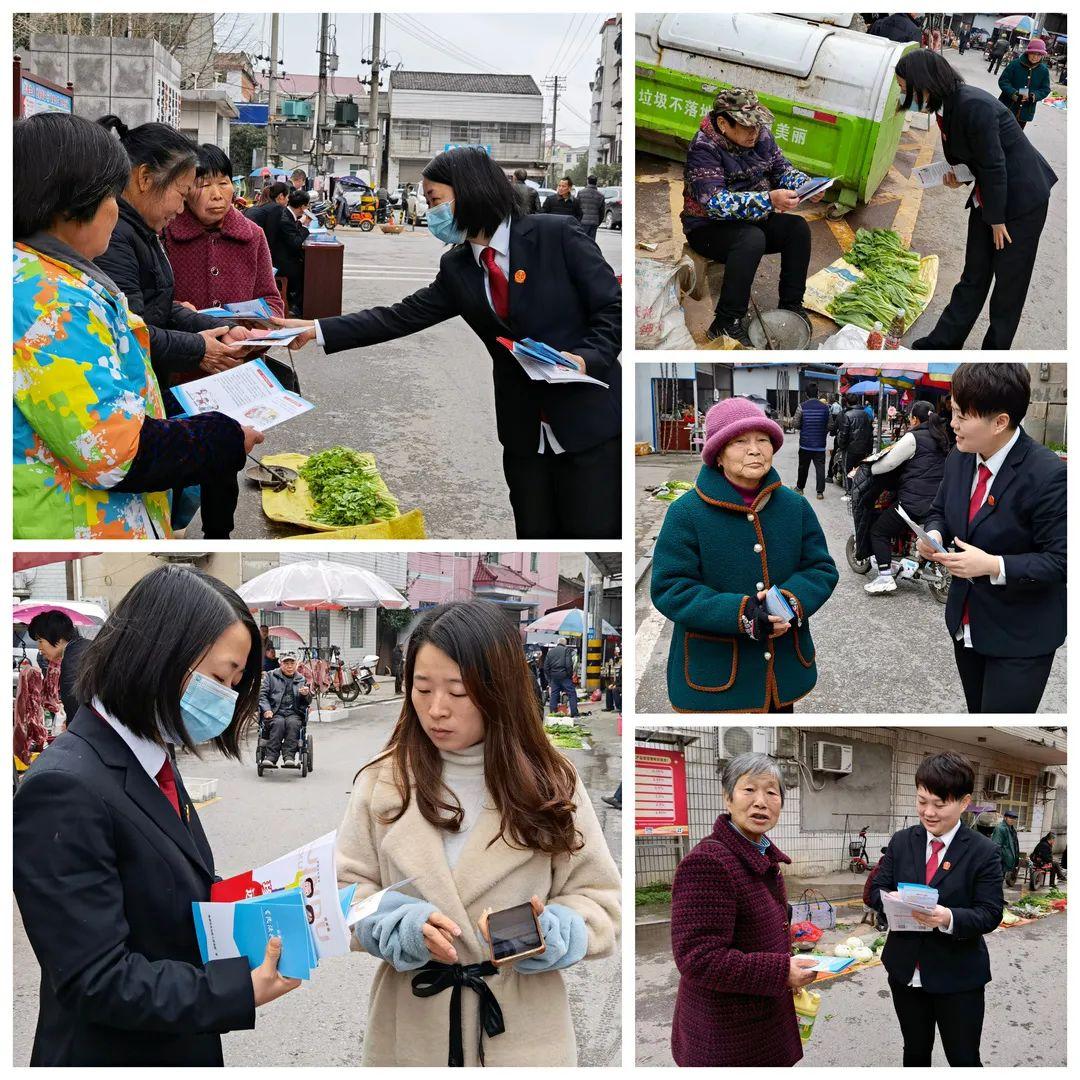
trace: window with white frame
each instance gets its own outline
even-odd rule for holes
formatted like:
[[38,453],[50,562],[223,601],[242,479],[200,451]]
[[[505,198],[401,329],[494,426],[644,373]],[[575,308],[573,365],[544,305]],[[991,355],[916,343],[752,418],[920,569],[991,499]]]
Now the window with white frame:
[[350,633],[350,648],[357,649],[363,648],[364,640],[364,613],[361,609],[360,611],[353,611],[349,613]]
[[1016,827],[1017,831],[1027,831],[1031,829],[1033,824],[1034,794],[1035,786],[1034,779],[1028,776],[1014,775],[1010,777],[1009,794],[998,798],[998,809],[1001,814],[1010,809],[1016,812],[1018,816]]
[[398,137],[403,140],[416,141],[426,144],[430,139],[430,121],[417,119],[396,120]]
[[480,122],[450,121],[450,142],[479,144],[481,140],[481,127]]
[[498,127],[500,141],[507,144],[528,145],[532,142],[532,125],[520,123],[500,123]]

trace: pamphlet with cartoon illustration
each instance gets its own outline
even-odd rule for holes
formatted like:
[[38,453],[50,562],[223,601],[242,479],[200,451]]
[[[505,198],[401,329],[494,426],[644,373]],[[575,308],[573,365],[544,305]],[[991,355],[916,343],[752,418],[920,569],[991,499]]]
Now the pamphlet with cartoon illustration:
[[264,431],[312,410],[314,405],[298,395],[286,390],[261,359],[254,359],[237,367],[172,387],[173,393],[187,415],[219,410],[244,425]]

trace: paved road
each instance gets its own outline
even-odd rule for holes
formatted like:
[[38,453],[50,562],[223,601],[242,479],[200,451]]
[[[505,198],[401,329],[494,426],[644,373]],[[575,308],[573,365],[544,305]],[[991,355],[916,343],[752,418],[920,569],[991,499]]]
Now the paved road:
[[[219,798],[200,808],[200,817],[213,848],[218,873],[229,875],[291,849],[340,825],[355,772],[382,747],[396,719],[401,698],[355,707],[348,720],[312,725],[316,754],[315,771],[305,779],[285,769],[258,779],[252,764],[253,741],[242,764],[226,761],[211,750],[202,762],[191,758],[182,765],[185,777],[211,777],[219,779]],[[309,983],[260,1011],[258,1025],[253,1031],[229,1033],[223,1040],[226,1066],[341,1066],[358,1064],[371,980],[377,967],[371,958],[355,954],[322,962]],[[621,966],[619,954],[568,969],[565,974],[578,1041],[579,1063],[586,1066],[620,1065],[621,1015]],[[620,815],[599,800],[620,782],[620,754],[613,716],[593,706],[586,724],[594,734],[592,750],[566,752],[584,779],[615,861],[620,862]],[[38,967],[14,904],[14,1065],[28,1065],[37,1011]]]
[[[813,499],[813,479],[807,486],[840,576],[839,584],[827,604],[812,620],[819,676],[816,690],[796,705],[797,712],[963,713],[966,707],[944,621],[944,610],[924,585],[901,582],[893,595],[869,596],[862,590],[868,579],[852,572],[845,559],[845,545],[852,526],[840,489],[827,483],[824,501]],[[638,691],[638,713],[671,712],[666,691],[665,667],[672,625],[652,608],[648,595],[649,575],[645,573],[636,591]],[[701,466],[698,459],[687,454],[637,458],[637,540],[639,557],[648,553],[667,506],[645,495],[644,486],[659,483],[667,473],[674,479],[693,480]],[[1066,647],[1059,650],[1038,712],[1062,713],[1066,712]],[[789,435],[773,462],[785,484],[793,486],[797,477],[797,435]]]
[[[995,932],[986,938],[994,980],[986,986],[986,1010],[981,1047],[983,1065],[1003,1067],[1065,1067],[1066,1061],[1067,1024],[1066,1001],[1066,918],[1055,914],[1029,925]],[[827,981],[820,988],[822,1004],[801,1065],[808,1067],[860,1067],[899,1066],[902,1045],[883,966],[875,965],[848,976]],[[655,947],[638,953],[636,965],[636,1059],[638,1066],[672,1066],[669,1030],[679,978],[669,951]],[[947,1066],[939,1039],[931,1059],[936,1067]]]
[[[457,317],[421,333],[383,345],[325,356],[313,342],[294,356],[303,394],[317,406],[312,412],[268,432],[256,455],[285,451],[309,454],[335,444],[375,453],[381,473],[404,511],[419,507],[424,511],[429,538],[514,536],[514,524],[503,477],[501,448],[496,436],[490,358],[466,323]],[[395,302],[433,281],[444,248],[423,227],[394,236],[339,228],[345,246],[343,310],[349,312]],[[258,490],[243,480],[233,539],[296,536],[297,527],[274,524],[263,515]],[[621,232],[600,229],[596,238],[608,262],[621,273]],[[198,517],[186,531],[190,538],[202,536]],[[286,349],[274,353],[285,360]]]
[[[932,330],[962,272],[968,213],[964,208],[967,189],[956,191],[942,187],[922,192],[910,179],[912,166],[943,158],[939,133],[932,121],[928,131],[911,128],[902,136],[892,171],[868,205],[861,205],[837,222],[826,221],[821,210],[806,211],[812,234],[811,275],[841,256],[859,226],[897,228],[917,253],[939,255],[939,275],[936,293],[926,311],[902,340],[905,345]],[[1058,349],[1066,347],[1066,262],[1067,112],[1040,105],[1035,119],[1024,132],[1057,173],[1060,182],[1053,189],[1037,261],[1022,320],[1014,344],[1015,349]],[[650,257],[672,262],[679,258],[684,240],[677,218],[673,219],[670,208],[673,202],[681,209],[682,165],[642,153],[636,159],[636,239],[660,244],[655,253],[636,252],[637,257]],[[709,275],[714,300],[685,300],[686,323],[699,344],[703,344],[722,277],[722,267],[716,266]],[[952,48],[944,54],[969,83],[998,95],[997,78],[988,74],[980,53],[968,52],[961,58]],[[775,308],[780,259],[766,256],[759,269],[753,292],[762,309]],[[830,319],[814,315],[814,347],[838,329]],[[984,311],[964,347],[978,349],[989,323]]]

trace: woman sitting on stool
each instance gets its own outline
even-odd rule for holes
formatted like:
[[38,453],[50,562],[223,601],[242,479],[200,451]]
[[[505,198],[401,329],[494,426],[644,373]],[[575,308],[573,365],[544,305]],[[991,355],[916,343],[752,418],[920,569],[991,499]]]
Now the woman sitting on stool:
[[[749,346],[747,314],[753,281],[763,255],[780,253],[779,306],[807,317],[802,305],[811,248],[810,229],[804,218],[784,213],[795,209],[799,202],[793,190],[810,179],[785,158],[768,128],[774,118],[750,89],[734,88],[719,93],[690,144],[684,174],[684,208],[681,219],[689,247],[705,258],[726,263],[724,278],[713,322],[706,333],[710,342],[725,335]],[[807,201],[820,201],[820,194]]]

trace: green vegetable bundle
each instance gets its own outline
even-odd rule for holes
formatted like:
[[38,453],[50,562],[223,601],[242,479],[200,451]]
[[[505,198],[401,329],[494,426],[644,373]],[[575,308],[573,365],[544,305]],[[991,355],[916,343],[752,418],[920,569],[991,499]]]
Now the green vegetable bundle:
[[853,246],[844,255],[844,260],[863,271],[882,270],[892,267],[903,268],[913,275],[918,275],[920,259],[918,255],[905,247],[900,237],[895,231],[887,229],[870,229],[858,228]]
[[879,229],[868,230],[859,228],[852,248],[843,256],[846,261],[864,272],[864,278],[834,299],[829,305],[828,312],[839,325],[851,323],[872,331],[875,322],[879,322],[887,330],[901,309],[905,311],[905,329],[911,325],[929,291],[928,285],[919,278],[920,259],[917,254],[904,247],[900,237],[893,230]]
[[363,525],[379,520],[387,520],[398,515],[398,505],[382,484],[372,458],[346,447],[335,447],[313,454],[300,469],[300,475],[307,483],[317,508],[310,518],[320,523],[337,526]]

